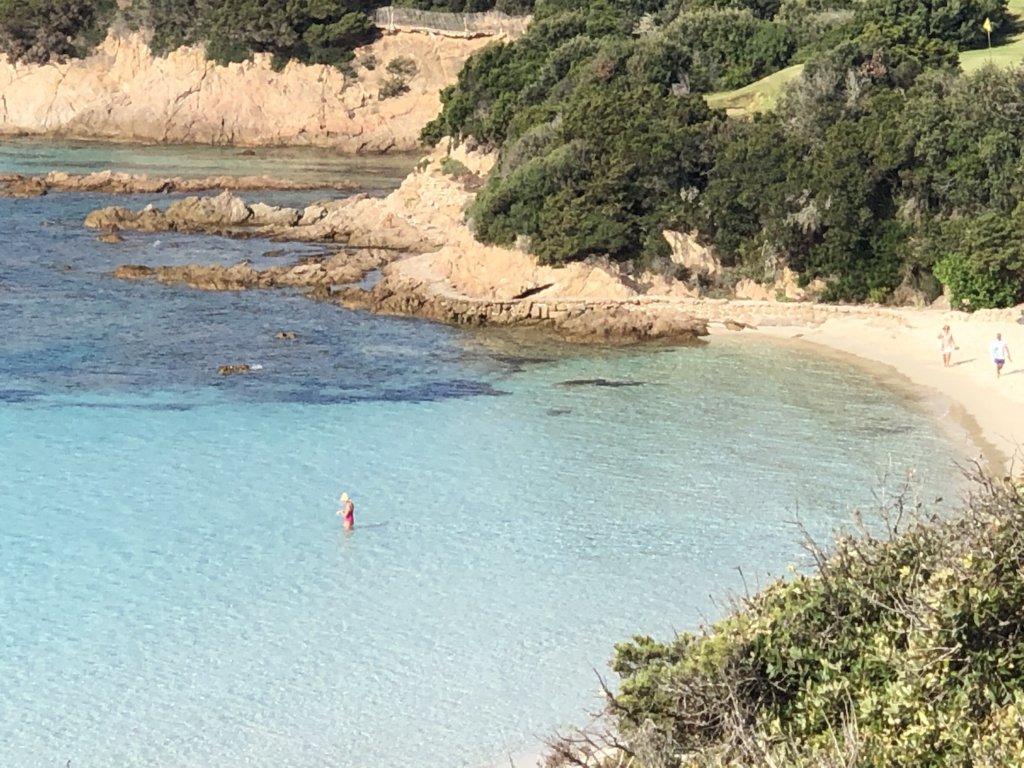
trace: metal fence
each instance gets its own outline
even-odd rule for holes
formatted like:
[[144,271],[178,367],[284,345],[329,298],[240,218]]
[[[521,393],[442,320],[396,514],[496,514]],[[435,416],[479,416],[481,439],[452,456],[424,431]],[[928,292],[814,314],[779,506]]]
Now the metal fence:
[[516,17],[497,11],[473,13],[450,13],[420,10],[402,7],[389,6],[376,9],[373,15],[374,24],[388,31],[417,31],[434,33],[445,36],[460,37],[470,37],[494,35],[517,37],[523,34],[530,20],[530,16]]

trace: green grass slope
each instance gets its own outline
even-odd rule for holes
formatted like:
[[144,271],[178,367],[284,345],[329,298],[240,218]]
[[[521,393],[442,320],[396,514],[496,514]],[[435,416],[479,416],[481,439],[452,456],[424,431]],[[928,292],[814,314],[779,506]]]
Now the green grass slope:
[[[1024,33],[1019,33],[1008,39],[1006,43],[990,48],[962,52],[960,56],[961,67],[965,73],[972,73],[989,64],[1001,67],[1010,67],[1018,65],[1024,62]],[[1008,0],[1008,12],[1014,16],[1019,24],[1024,24],[1024,0]]]
[[799,64],[781,70],[741,88],[730,91],[708,94],[706,100],[710,107],[717,109],[725,109],[730,116],[743,116],[772,110],[776,105],[777,101],[785,86],[799,76],[803,70],[803,65]]

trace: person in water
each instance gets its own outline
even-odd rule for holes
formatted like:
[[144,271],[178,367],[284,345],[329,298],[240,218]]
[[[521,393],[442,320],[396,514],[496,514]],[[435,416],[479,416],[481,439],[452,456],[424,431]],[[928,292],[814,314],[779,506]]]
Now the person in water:
[[354,504],[347,493],[343,492],[340,496],[339,500],[343,506],[338,510],[337,515],[342,517],[343,528],[346,530],[352,530],[354,527]]
[[938,336],[940,343],[940,349],[942,354],[944,367],[950,367],[951,361],[951,356],[953,351],[959,348],[955,342],[949,325],[944,325]]

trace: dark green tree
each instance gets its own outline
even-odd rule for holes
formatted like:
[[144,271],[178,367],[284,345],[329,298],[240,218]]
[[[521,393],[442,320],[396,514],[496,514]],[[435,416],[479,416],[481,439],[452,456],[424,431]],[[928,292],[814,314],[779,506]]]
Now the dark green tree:
[[114,0],[0,0],[0,50],[13,60],[31,63],[45,63],[49,61],[83,56],[89,52],[105,34],[116,7]]

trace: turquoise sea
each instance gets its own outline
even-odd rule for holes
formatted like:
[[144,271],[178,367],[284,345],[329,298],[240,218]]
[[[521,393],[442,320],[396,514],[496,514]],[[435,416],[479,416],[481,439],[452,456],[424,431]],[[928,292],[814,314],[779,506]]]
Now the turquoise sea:
[[[0,765],[21,768],[223,767],[440,768],[507,764],[507,755],[533,750],[557,728],[587,722],[614,643],[638,632],[665,638],[723,615],[732,594],[764,583],[804,557],[796,519],[821,537],[846,521],[852,507],[873,508],[883,474],[895,485],[912,467],[930,494],[956,498],[955,452],[924,406],[856,367],[785,345],[724,339],[694,348],[583,349],[346,311],[287,292],[220,294],[111,279],[118,263],[269,261],[280,244],[175,235],[129,235],[121,245],[101,244],[80,223],[89,209],[117,202],[138,207],[161,198],[55,194],[0,203]],[[161,174],[253,173],[268,157],[242,158],[233,150],[59,145],[16,142],[0,146],[0,171],[120,169]],[[395,185],[416,158],[379,160],[268,152],[276,176],[351,178],[379,195]],[[357,529],[345,536],[334,513],[342,490],[357,503]],[[257,362],[263,369],[246,376],[219,377],[219,364]],[[323,196],[315,191],[264,197],[293,204]],[[296,331],[294,342],[274,339],[278,330]],[[288,255],[316,249],[285,245]]]

